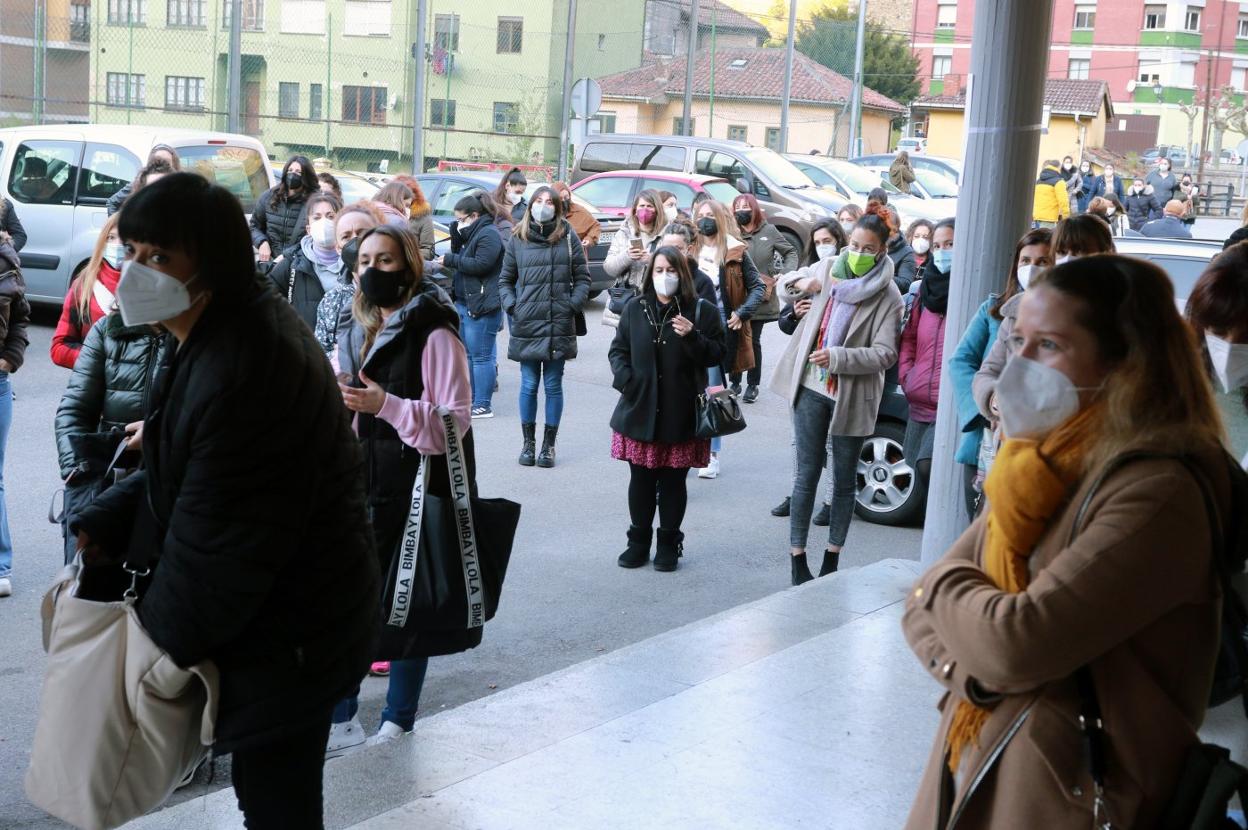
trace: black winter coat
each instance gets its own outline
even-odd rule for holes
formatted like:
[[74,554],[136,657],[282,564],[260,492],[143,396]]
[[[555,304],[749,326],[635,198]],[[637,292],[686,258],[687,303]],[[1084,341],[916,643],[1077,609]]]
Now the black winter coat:
[[1146,223],[1162,216],[1162,206],[1153,194],[1147,191],[1137,195],[1132,188],[1127,194],[1124,204],[1127,214],[1130,229],[1138,231]]
[[7,232],[12,239],[12,245],[15,251],[20,252],[27,242],[28,237],[11,201],[0,196],[0,232]]
[[268,278],[279,295],[290,303],[300,318],[312,329],[316,327],[318,307],[326,292],[313,263],[300,247],[296,247],[291,253],[268,272]]
[[268,241],[273,260],[283,254],[306,234],[306,196],[302,194],[290,194],[285,201],[277,202],[273,199],[279,187],[275,186],[260,196],[255,205],[250,220],[250,224],[253,247],[258,247]]
[[887,254],[894,264],[894,282],[903,296],[907,293],[915,278],[917,269],[915,253],[903,235],[898,234],[888,245]]
[[75,456],[69,439],[71,435],[105,431],[144,419],[163,340],[161,333],[151,326],[125,327],[119,313],[113,313],[97,321],[88,332],[55,416],[55,430],[61,476],[67,478],[79,461]]
[[507,244],[500,276],[500,297],[503,308],[511,317],[508,357],[514,361],[534,360],[543,361],[576,358],[577,341],[574,317],[587,300],[591,282],[581,242],[568,223],[563,221],[563,235],[553,243],[547,242],[549,234],[541,232],[535,222],[530,228],[530,236],[527,240],[513,235]]
[[[31,307],[25,296],[25,284],[19,270],[7,270],[9,260],[0,255],[0,358],[8,361],[14,371],[19,370],[24,361],[25,352],[29,344],[27,327],[31,314]],[[5,247],[12,251],[10,246],[0,246],[0,254]]]
[[[357,322],[339,333],[338,349],[339,369],[357,379],[361,370],[390,394],[403,399],[419,399],[424,391],[422,368],[423,350],[430,334],[441,327],[458,333],[459,317],[446,294],[432,283],[423,283],[424,290],[391,317],[374,342],[365,360],[360,359],[365,332]],[[359,439],[364,450],[368,513],[374,537],[379,569],[384,583],[404,533],[421,454],[403,442],[394,427],[380,417],[361,413],[356,420]],[[389,636],[384,628],[380,649],[374,655],[375,659],[390,660],[457,653],[481,644],[483,628],[458,631],[430,631],[411,638]],[[431,464],[428,493],[450,498],[452,494],[445,454],[427,457]],[[471,495],[476,496],[474,437],[471,429],[462,437]],[[389,609],[382,608],[383,619]]]
[[155,642],[183,668],[209,659],[218,666],[221,684],[215,752],[268,744],[325,718],[332,707],[356,688],[368,668],[378,632],[379,578],[366,509],[362,455],[329,363],[310,332],[268,285],[256,278],[238,296],[216,295],[180,349],[165,348],[142,440],[145,469],[108,488],[71,523],[71,532],[83,531],[111,557],[146,548],[157,556],[153,579],[138,605],[139,620]]
[[500,309],[499,280],[504,254],[504,245],[491,216],[483,214],[463,233],[454,228],[451,233],[451,251],[444,255],[444,267],[454,270],[452,293],[455,302],[464,304],[474,319],[492,313]]
[[[678,300],[662,308],[651,291],[628,302],[623,311],[609,353],[614,388],[621,393],[610,422],[615,431],[636,441],[675,444],[691,441],[694,437],[696,399],[707,387],[707,368],[721,364],[725,354],[724,331],[720,316],[714,305],[698,299],[694,310],[681,309]],[[675,334],[670,321],[679,311],[694,323],[694,330],[684,337]],[[656,325],[662,328],[656,345]]]

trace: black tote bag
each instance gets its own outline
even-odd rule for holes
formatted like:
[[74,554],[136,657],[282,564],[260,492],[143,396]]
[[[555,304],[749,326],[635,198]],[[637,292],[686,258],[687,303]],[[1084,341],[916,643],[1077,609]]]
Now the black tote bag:
[[482,627],[497,611],[522,505],[505,499],[485,499],[472,497],[460,430],[447,410],[439,410],[446,431],[447,465],[452,494],[450,498],[428,494],[429,463],[422,459],[413,489],[406,526],[397,550],[391,558],[382,605],[383,620],[382,653],[391,653],[421,633],[462,632]]

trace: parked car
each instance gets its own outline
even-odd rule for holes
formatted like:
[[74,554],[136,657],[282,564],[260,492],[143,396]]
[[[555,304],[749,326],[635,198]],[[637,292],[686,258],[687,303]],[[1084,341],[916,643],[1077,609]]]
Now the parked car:
[[[956,183],[960,182],[962,171],[962,162],[956,159],[924,154],[916,157],[910,157],[911,165],[915,170],[924,169],[944,176]],[[875,154],[853,158],[849,161],[863,166],[888,167],[894,159],[894,154]]]
[[237,195],[246,213],[274,182],[263,144],[250,136],[185,129],[83,124],[0,128],[0,189],[12,202],[29,236],[21,255],[28,297],[32,302],[62,304],[71,279],[88,263],[106,215],[106,200],[136,177],[154,144],[167,143],[178,151],[184,169],[197,172]]
[[[957,216],[957,196],[959,189],[956,183],[944,176],[924,169],[915,169],[915,181],[911,183],[911,196],[923,200],[925,206],[933,214],[939,214],[939,218]],[[866,167],[866,169],[879,176],[882,181],[889,182],[889,172],[887,168],[879,167]],[[928,215],[929,221],[940,221]]]
[[[423,190],[431,206],[435,222],[448,226],[454,219],[454,205],[467,194],[481,190],[494,191],[503,173],[463,172],[423,173],[415,177]],[[620,217],[603,211],[574,193],[573,197],[579,205],[594,215],[602,230],[597,244],[591,247],[588,252],[591,286],[590,297],[594,297],[615,282],[603,269],[602,264],[609,250],[612,237],[621,224]],[[527,193],[532,194],[543,182],[530,182]],[[444,250],[450,250],[448,242]],[[443,253],[435,246],[435,252]]]
[[883,189],[888,195],[889,205],[896,208],[903,228],[916,219],[923,218],[935,222],[948,216],[947,206],[930,204],[912,195],[904,194],[888,180],[887,176],[882,177],[870,170],[854,163],[824,156],[805,156],[792,154],[786,157],[816,184],[861,207],[865,207],[868,195],[875,189]]
[[896,150],[905,150],[912,154],[921,154],[925,152],[927,147],[927,139],[919,137],[909,137],[907,138],[901,138],[896,146]]
[[818,188],[788,160],[770,149],[752,146],[743,142],[680,136],[601,134],[590,137],[579,152],[571,179],[574,184],[594,174],[624,170],[661,171],[703,175],[725,179],[742,193],[751,193],[760,200],[790,209],[806,227],[821,219],[834,217],[846,201]]
[[[622,217],[626,216],[637,193],[648,188],[668,191],[675,195],[680,208],[689,211],[696,193],[705,192],[716,200],[730,207],[740,191],[726,179],[702,175],[653,171],[615,171],[593,175],[572,185],[573,193],[598,206],[600,210]],[[804,251],[809,237],[810,225],[795,209],[759,198],[760,206],[768,220],[800,251]]]

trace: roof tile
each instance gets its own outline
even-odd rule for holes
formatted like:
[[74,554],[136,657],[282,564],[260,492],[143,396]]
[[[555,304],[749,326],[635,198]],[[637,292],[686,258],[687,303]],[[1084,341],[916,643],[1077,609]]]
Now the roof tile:
[[[1044,103],[1054,113],[1098,113],[1103,103],[1109,107],[1109,115],[1113,114],[1107,83],[1101,80],[1085,80],[1058,78],[1050,78],[1045,80]],[[965,106],[965,90],[953,95],[923,96],[915,100],[914,107],[935,107],[960,108]]]

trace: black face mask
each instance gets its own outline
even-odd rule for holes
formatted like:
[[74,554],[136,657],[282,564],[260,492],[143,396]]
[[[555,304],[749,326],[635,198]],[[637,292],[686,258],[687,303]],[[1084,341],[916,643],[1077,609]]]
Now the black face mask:
[[719,229],[717,221],[714,217],[703,217],[698,220],[697,227],[700,234],[708,237],[717,236]]
[[392,308],[398,304],[404,289],[407,278],[407,271],[383,271],[376,267],[370,267],[359,274],[359,288],[368,301],[381,308]]
[[753,212],[750,210],[738,210],[733,214],[739,226],[744,228],[751,223],[753,216]]
[[296,190],[302,189],[303,183],[302,174],[297,174],[293,172],[288,172],[286,176],[287,189]]
[[350,240],[343,245],[340,255],[343,262],[350,273],[354,274],[358,264],[358,258],[360,242],[359,236]]

